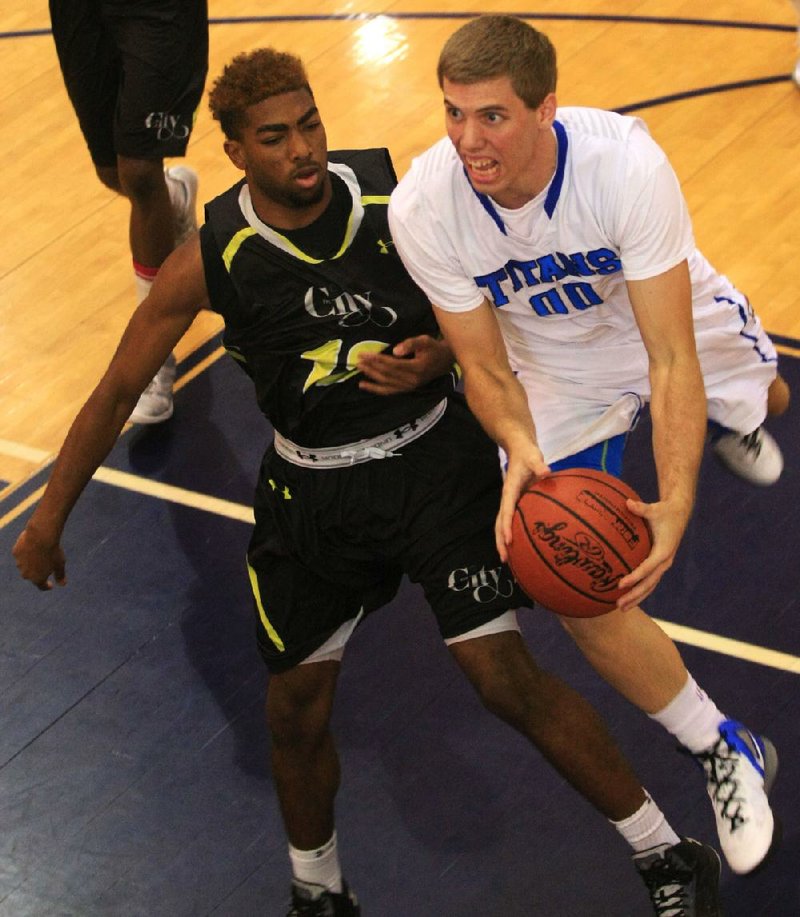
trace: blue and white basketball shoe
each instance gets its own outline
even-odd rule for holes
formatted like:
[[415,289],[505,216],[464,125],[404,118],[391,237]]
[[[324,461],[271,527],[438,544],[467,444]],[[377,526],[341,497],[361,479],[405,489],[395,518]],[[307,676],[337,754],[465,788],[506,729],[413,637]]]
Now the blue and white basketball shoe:
[[719,739],[708,751],[692,755],[705,771],[708,793],[714,808],[721,849],[732,871],[738,874],[751,873],[763,864],[780,839],[780,826],[771,809],[768,797],[777,773],[778,757],[774,745],[767,739],[753,733],[737,721],[727,720],[719,726]]

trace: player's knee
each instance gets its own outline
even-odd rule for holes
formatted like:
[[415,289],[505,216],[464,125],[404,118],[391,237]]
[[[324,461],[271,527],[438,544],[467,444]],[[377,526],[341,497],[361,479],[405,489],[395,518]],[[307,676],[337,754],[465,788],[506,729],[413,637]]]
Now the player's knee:
[[770,416],[778,416],[784,413],[788,409],[790,402],[790,389],[788,384],[781,375],[777,375],[768,389],[768,394],[767,411]]
[[289,672],[271,678],[266,697],[266,718],[273,744],[279,747],[311,747],[319,743],[328,734],[334,694],[335,679],[317,677],[317,673],[310,670],[319,666],[298,666]]
[[485,708],[494,715],[523,732],[529,733],[533,724],[546,715],[547,680],[549,676],[538,667],[521,642],[510,645],[501,653],[488,652],[464,669]]
[[116,166],[96,166],[95,168],[98,178],[103,185],[113,191],[120,194],[123,193],[118,171]]
[[119,157],[117,167],[121,190],[133,203],[145,206],[165,190],[166,186],[162,161],[152,161],[131,159]]

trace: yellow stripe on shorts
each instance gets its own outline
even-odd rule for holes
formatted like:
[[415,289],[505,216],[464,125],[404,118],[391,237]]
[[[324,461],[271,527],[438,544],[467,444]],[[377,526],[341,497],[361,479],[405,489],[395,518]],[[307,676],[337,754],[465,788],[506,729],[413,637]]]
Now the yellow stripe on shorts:
[[283,642],[269,620],[264,609],[262,601],[256,572],[248,561],[247,565],[252,591],[254,596],[261,621],[270,639],[279,651],[282,652],[286,649]]

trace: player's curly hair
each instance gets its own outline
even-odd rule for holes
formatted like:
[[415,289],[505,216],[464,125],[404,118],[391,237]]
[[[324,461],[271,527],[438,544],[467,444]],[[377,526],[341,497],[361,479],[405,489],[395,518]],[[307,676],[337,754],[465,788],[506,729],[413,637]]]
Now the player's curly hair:
[[262,48],[236,55],[225,67],[210,91],[209,106],[213,118],[218,121],[226,138],[235,140],[240,138],[241,131],[246,122],[246,109],[274,95],[305,89],[312,95],[305,68],[299,57],[270,48]]
[[548,37],[517,17],[505,15],[481,15],[462,26],[446,41],[439,58],[436,74],[441,88],[445,77],[452,82],[466,85],[504,76],[509,76],[515,93],[530,109],[537,109],[548,94],[555,91],[557,79],[556,51]]

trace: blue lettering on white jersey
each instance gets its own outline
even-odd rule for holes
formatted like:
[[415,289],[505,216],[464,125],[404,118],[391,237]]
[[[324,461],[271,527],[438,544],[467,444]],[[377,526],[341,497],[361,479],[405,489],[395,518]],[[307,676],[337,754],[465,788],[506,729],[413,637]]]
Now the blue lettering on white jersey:
[[623,270],[619,254],[608,248],[600,248],[583,253],[578,252],[567,255],[560,252],[545,255],[539,258],[526,261],[510,260],[504,266],[490,273],[473,277],[477,286],[485,291],[486,296],[497,308],[509,304],[509,296],[504,287],[510,285],[513,293],[542,284],[559,284],[544,291],[536,293],[530,297],[529,302],[534,312],[541,316],[556,314],[569,314],[570,308],[581,311],[604,302],[591,284],[582,281],[561,283],[567,277],[587,277],[595,275],[608,275]]

